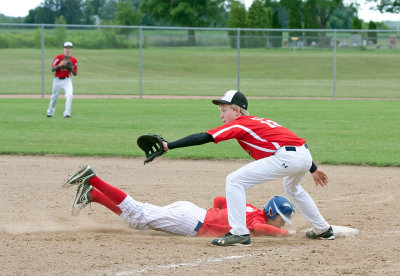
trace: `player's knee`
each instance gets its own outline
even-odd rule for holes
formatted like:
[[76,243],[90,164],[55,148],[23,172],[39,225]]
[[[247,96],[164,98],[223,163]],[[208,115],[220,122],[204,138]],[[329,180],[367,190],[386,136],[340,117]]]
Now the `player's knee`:
[[285,192],[289,195],[293,197],[297,196],[304,190],[301,185],[284,185],[283,187]]
[[238,187],[242,188],[244,187],[243,183],[241,183],[235,175],[233,172],[226,177],[226,189],[228,190],[232,188],[238,188]]
[[231,186],[234,184],[234,177],[231,175],[233,174],[229,174],[226,178],[226,188],[227,188]]

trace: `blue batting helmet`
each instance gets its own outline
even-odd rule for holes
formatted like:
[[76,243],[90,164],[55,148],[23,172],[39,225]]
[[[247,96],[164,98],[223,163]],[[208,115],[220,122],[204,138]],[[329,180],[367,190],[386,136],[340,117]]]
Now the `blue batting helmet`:
[[295,209],[293,205],[287,198],[283,196],[277,195],[268,200],[268,201],[264,207],[268,219],[275,219],[276,215],[280,215],[284,221],[288,223],[290,225],[292,225],[291,220],[295,212]]

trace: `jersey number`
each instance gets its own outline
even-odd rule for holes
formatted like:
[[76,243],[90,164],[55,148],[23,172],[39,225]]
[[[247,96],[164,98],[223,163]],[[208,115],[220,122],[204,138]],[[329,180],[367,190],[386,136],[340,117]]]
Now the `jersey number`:
[[269,127],[273,128],[277,127],[281,127],[282,126],[277,123],[271,120],[267,119],[263,119],[259,121],[262,123],[263,123],[267,124]]

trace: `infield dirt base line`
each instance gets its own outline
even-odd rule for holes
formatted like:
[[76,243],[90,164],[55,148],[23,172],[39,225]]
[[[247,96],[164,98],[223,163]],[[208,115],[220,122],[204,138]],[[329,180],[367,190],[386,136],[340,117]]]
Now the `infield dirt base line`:
[[128,275],[132,275],[138,273],[144,273],[149,271],[175,268],[184,267],[192,267],[197,266],[203,263],[220,262],[228,260],[236,259],[240,259],[253,256],[253,254],[246,254],[244,255],[234,256],[230,256],[218,258],[203,259],[197,260],[191,263],[186,263],[174,264],[155,266],[151,266],[143,268],[130,271],[126,271],[118,272],[115,274],[118,276]]

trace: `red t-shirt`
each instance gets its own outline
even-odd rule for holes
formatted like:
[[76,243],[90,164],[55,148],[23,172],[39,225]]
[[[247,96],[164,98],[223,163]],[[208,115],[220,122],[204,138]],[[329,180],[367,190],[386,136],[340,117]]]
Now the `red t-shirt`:
[[288,129],[269,119],[265,119],[253,116],[243,116],[243,115],[232,121],[214,129],[208,130],[207,133],[213,136],[215,143],[235,138],[244,150],[257,160],[273,155],[279,147],[288,146],[301,146],[305,143],[304,139],[300,138]]
[[[55,73],[55,77],[63,78],[70,77],[70,71],[66,69],[63,69],[59,68]],[[62,61],[64,57],[64,54],[60,54],[55,57],[52,63],[52,68],[59,65]],[[77,73],[77,60],[75,57],[71,56],[70,59],[73,65],[73,69],[76,75]]]
[[[202,226],[198,232],[197,236],[202,237],[218,237],[226,234],[230,231],[231,227],[229,226],[227,210],[227,205],[225,197],[215,197],[213,207],[208,210],[204,221]],[[265,212],[249,204],[246,204],[246,226],[249,230],[251,236],[264,235],[287,235],[290,233],[288,231],[266,224],[267,220]]]

